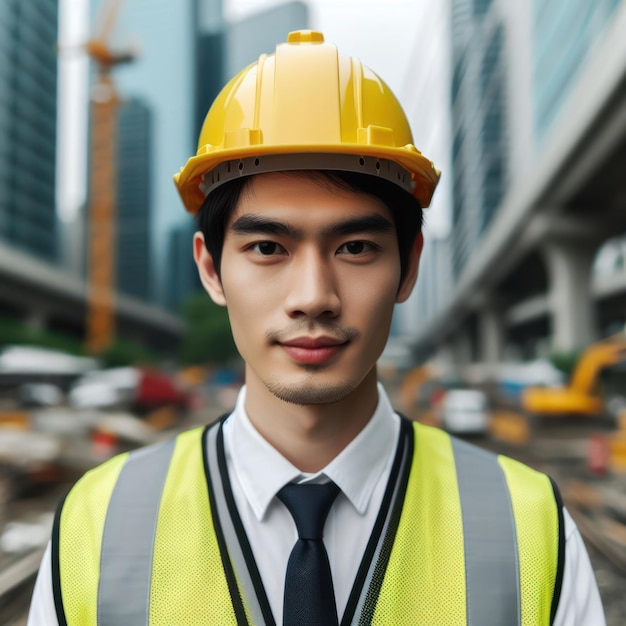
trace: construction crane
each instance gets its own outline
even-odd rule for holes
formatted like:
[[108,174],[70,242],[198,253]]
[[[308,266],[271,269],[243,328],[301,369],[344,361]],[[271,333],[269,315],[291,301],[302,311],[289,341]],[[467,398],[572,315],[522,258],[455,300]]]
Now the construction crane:
[[92,35],[86,45],[86,51],[96,66],[95,81],[92,87],[90,100],[91,118],[91,136],[89,178],[89,217],[88,252],[89,258],[88,273],[89,281],[87,301],[86,340],[87,351],[95,355],[109,347],[115,334],[115,248],[117,188],[117,170],[116,165],[118,141],[117,135],[118,131],[117,114],[120,103],[112,75],[114,68],[121,64],[130,62],[137,56],[133,49],[111,49],[111,38],[120,8],[120,0],[104,0]]

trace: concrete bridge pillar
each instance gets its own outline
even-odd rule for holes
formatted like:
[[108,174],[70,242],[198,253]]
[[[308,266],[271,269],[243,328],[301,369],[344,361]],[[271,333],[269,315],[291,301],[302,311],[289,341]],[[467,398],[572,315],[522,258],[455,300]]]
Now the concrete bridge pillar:
[[470,364],[472,361],[472,342],[470,333],[468,329],[461,329],[455,334],[454,343],[454,351],[455,365],[458,367]]
[[544,243],[544,254],[547,264],[549,280],[549,300],[552,313],[552,321],[553,335],[552,346],[554,350],[567,351],[579,349],[596,340],[591,282],[592,266],[597,246],[584,242],[563,242],[552,241]]
[[431,360],[437,370],[444,372],[450,372],[456,365],[456,361],[457,357],[456,352],[456,345],[452,340],[449,339],[439,344]]
[[483,363],[492,364],[498,363],[501,359],[503,355],[505,334],[503,315],[497,306],[490,304],[480,311],[478,321],[479,325],[478,330],[480,359]]

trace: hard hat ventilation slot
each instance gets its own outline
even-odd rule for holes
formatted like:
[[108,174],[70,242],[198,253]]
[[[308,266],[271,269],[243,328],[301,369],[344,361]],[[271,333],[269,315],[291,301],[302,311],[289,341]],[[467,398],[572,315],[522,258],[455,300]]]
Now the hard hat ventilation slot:
[[217,187],[235,178],[261,173],[294,171],[299,170],[325,170],[363,173],[384,179],[401,187],[410,194],[412,190],[412,181],[409,172],[397,162],[374,156],[334,153],[296,153],[292,154],[271,154],[259,156],[245,157],[221,163],[210,172],[204,175],[203,181],[199,187],[206,196]]

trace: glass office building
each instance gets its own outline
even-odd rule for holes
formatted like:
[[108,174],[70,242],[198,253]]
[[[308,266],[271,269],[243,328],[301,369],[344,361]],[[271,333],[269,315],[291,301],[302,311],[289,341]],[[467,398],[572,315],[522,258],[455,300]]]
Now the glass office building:
[[118,129],[117,220],[116,246],[117,258],[116,262],[117,288],[121,293],[144,300],[150,300],[152,283],[150,279],[151,199],[153,182],[152,169],[153,144],[152,133],[152,116],[151,109],[139,99],[130,99],[122,103],[119,109]]
[[553,0],[533,0],[533,64],[535,131],[537,139],[541,142],[558,116],[561,106],[566,100],[585,59],[610,22],[617,8],[624,0],[571,0],[558,2]]
[[1,0],[0,5],[0,238],[11,245],[44,259],[53,261],[57,260],[55,192],[57,101],[57,57],[56,52],[58,13],[58,0]]
[[452,159],[453,179],[452,243],[452,268],[454,276],[458,277],[501,202],[506,187],[508,162],[507,137],[507,99],[505,53],[505,25],[497,4],[490,0],[454,0],[452,11],[452,39],[453,43],[451,101],[453,133]]

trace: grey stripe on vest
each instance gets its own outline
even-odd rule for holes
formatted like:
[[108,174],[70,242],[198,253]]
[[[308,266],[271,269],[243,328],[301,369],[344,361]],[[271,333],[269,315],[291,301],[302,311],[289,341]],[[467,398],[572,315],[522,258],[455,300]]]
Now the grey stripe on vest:
[[100,576],[98,596],[98,626],[148,626],[154,543],[161,498],[176,440],[172,440],[132,452],[121,471],[111,497],[105,521],[101,554]]
[[213,495],[217,508],[219,520],[233,568],[244,599],[245,605],[250,615],[252,624],[264,624],[262,611],[254,587],[228,508],[224,493],[224,489],[218,465],[217,447],[216,443],[220,424],[218,423],[207,431],[208,466],[213,490]]
[[455,460],[462,515],[465,549],[467,626],[513,626],[521,624],[520,593],[518,550],[512,505],[504,474],[495,455],[470,445],[465,442],[451,438]]

